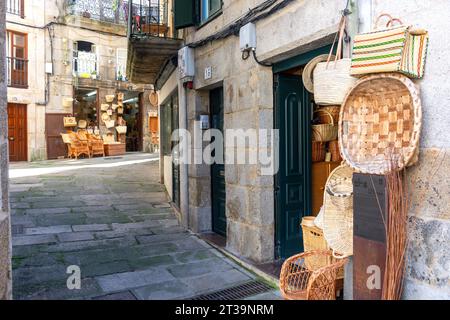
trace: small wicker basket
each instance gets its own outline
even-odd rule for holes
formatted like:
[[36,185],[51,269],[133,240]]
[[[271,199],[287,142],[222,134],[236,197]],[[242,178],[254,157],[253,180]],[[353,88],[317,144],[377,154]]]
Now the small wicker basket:
[[312,125],[312,127],[313,141],[319,141],[326,142],[334,140],[336,140],[338,135],[338,127],[335,123],[334,119],[330,112],[329,112],[325,110],[318,110],[314,111],[314,115],[315,114],[319,112],[324,112],[329,118],[331,122],[332,123],[318,124]]

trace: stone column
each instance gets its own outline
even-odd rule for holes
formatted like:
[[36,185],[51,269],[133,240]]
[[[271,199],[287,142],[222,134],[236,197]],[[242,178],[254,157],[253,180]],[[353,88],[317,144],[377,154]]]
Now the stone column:
[[[254,163],[249,162],[245,164],[227,164],[225,169],[227,200],[226,208],[227,222],[227,249],[239,256],[250,259],[258,263],[273,261],[274,257],[274,179],[273,175],[265,175],[260,162]],[[262,153],[270,154],[271,146],[264,147],[259,135],[259,129],[273,129],[273,77],[271,68],[259,66],[254,63],[251,68],[239,74],[224,81],[225,101],[225,129],[243,130],[238,136],[251,135],[252,130],[256,130],[257,139],[252,139],[244,148],[227,145],[225,150],[227,157],[242,153],[255,157]]]
[[7,130],[7,91],[5,63],[6,59],[5,54],[5,10],[6,2],[0,2],[0,299],[12,299],[11,272],[11,240],[9,208],[8,193],[8,153]]

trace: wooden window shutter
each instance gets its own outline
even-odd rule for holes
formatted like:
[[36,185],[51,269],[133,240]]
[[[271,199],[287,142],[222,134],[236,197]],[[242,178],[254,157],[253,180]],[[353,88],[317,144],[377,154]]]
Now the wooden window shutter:
[[219,11],[221,10],[222,6],[222,0],[208,0],[209,2],[209,17],[213,15]]
[[196,4],[198,0],[174,0],[174,25],[176,29],[179,29],[195,25],[197,22],[197,8],[200,7]]

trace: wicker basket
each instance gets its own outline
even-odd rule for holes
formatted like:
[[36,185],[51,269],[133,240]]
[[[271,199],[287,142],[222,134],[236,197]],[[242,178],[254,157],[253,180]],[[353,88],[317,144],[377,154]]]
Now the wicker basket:
[[333,256],[349,256],[353,254],[353,187],[352,180],[353,170],[349,167],[345,165],[341,165],[334,170],[328,178],[325,189],[324,196],[324,214],[323,216],[324,236],[328,244],[333,251]]
[[110,103],[114,101],[115,95],[107,95],[105,96],[106,102]]
[[335,300],[336,296],[336,282],[339,273],[343,268],[348,259],[337,260],[330,264],[320,268],[312,268],[308,266],[307,261],[319,259],[326,259],[332,256],[329,250],[315,250],[302,253],[288,258],[283,264],[280,275],[280,290],[284,298],[290,300]]
[[341,107],[340,105],[335,105],[337,106],[319,106],[318,112],[319,111],[327,111],[325,112],[320,112],[318,116],[320,123],[328,123],[329,121],[329,117],[326,112],[330,113],[332,116],[335,123],[338,124],[339,120],[339,116]]
[[315,114],[319,112],[324,113],[328,116],[329,120],[332,123],[327,123],[312,125],[313,142],[314,141],[320,141],[325,142],[335,140],[337,139],[338,132],[338,128],[337,124],[335,124],[333,117],[328,111],[324,110],[318,110],[314,111],[314,115]]
[[335,162],[339,162],[342,161],[342,158],[340,154],[339,145],[338,140],[334,140],[329,142],[329,151],[331,154],[331,161]]
[[324,161],[326,156],[325,143],[320,141],[313,141],[312,144],[312,162],[322,162]]
[[363,173],[376,174],[384,174],[393,170],[400,170],[410,163],[415,156],[417,151],[421,131],[422,109],[419,91],[415,84],[408,78],[398,73],[386,73],[363,77],[348,94],[341,109],[339,125],[339,144],[342,156],[349,166]]
[[[326,250],[330,251],[330,248],[323,234],[323,230],[314,225],[314,221],[315,217],[304,217],[301,224],[303,237],[304,252],[312,251],[317,250]],[[315,269],[329,265],[333,263],[336,259],[331,256],[326,257],[322,256],[322,257],[307,258],[305,262],[309,268]],[[344,271],[342,267],[342,270],[339,270],[337,279],[344,279]]]

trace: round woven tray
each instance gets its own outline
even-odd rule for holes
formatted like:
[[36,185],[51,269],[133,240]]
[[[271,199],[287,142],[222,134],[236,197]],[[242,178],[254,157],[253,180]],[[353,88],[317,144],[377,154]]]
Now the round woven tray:
[[352,179],[353,171],[348,165],[341,165],[332,172],[328,178],[326,185],[326,192],[324,192],[323,230],[324,236],[330,248],[332,249],[335,256],[349,256],[353,254],[353,188]]
[[410,163],[416,152],[418,146],[421,129],[422,110],[419,91],[415,84],[408,78],[400,74],[394,73],[386,73],[382,74],[372,75],[360,79],[347,95],[342,106],[339,121],[339,145],[343,159],[353,168],[363,173],[378,174],[384,174],[393,170],[400,170]]

